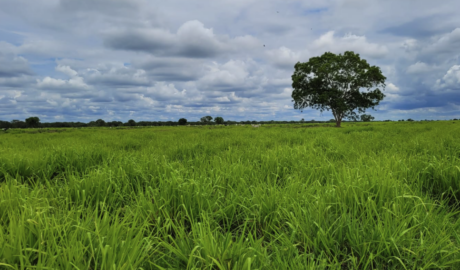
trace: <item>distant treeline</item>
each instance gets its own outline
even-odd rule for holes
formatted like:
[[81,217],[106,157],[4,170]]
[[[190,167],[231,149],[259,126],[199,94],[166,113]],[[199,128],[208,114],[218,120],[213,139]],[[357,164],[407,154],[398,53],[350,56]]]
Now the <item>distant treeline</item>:
[[[120,121],[114,121],[106,122],[101,119],[87,123],[79,122],[50,122],[29,124],[25,121],[16,120],[8,121],[4,121],[0,120],[0,129],[11,128],[29,128],[33,127],[48,128],[53,128],[64,127],[68,128],[75,127],[119,127],[126,126],[124,127],[135,126],[174,126],[181,125],[177,122],[173,121],[141,121],[137,122],[133,120],[124,123]],[[225,121],[223,125],[248,124],[278,124],[311,123],[325,123],[336,122],[332,119],[328,121],[317,121],[313,120],[307,121],[273,121],[275,120],[267,121]],[[186,125],[217,125],[217,123],[212,121],[208,122],[196,121],[198,122],[186,122]],[[382,122],[390,122],[393,120],[385,120]],[[414,121],[411,118],[405,121]],[[346,122],[359,122],[357,121],[343,121]],[[424,121],[433,121],[431,120],[421,120]],[[404,121],[406,120],[396,120],[399,121]]]
[[[33,127],[49,128],[66,127],[100,127],[143,126],[174,126],[181,125],[176,121],[141,121],[137,122],[133,120],[124,123],[120,121],[114,121],[106,122],[102,119],[98,119],[98,120],[87,123],[79,122],[51,122],[39,123]],[[246,124],[274,124],[303,123],[319,123],[330,122],[328,121],[225,121],[223,125]],[[0,121],[0,128],[27,128],[32,127],[24,121],[17,120],[9,121]],[[204,122],[199,121],[195,122],[187,122],[186,125],[217,125],[217,122]]]

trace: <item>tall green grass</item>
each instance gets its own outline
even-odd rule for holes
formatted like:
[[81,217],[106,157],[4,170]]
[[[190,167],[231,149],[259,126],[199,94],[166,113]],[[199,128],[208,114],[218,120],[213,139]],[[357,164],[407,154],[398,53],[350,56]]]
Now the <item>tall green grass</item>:
[[124,129],[69,129],[55,133],[14,130],[0,136],[0,268],[9,269],[460,269],[460,226],[458,202],[460,198],[460,128],[451,122],[425,123],[375,123],[368,125],[348,123],[343,128],[311,127],[304,125],[264,126],[260,128],[227,126],[205,127],[165,127]]

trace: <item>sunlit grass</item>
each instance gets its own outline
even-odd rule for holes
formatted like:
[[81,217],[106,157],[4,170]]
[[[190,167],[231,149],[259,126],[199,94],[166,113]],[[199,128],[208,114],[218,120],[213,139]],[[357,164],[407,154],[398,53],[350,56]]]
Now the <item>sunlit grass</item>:
[[305,125],[282,125],[253,127],[167,127],[120,129],[67,129],[62,132],[41,132],[14,130],[0,136],[0,268],[11,269],[433,269],[460,269],[460,222],[457,202],[460,198],[460,128],[452,122],[414,123],[344,124],[344,128],[317,127],[309,128]]

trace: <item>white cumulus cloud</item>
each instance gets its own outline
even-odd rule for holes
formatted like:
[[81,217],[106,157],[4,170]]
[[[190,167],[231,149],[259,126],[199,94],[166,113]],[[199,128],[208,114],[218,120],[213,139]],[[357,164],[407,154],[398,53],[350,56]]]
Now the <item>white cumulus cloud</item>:
[[436,82],[435,86],[438,90],[439,89],[460,90],[460,65],[453,65],[447,72],[443,77],[442,79],[438,79]]
[[334,31],[329,31],[321,36],[313,42],[313,48],[317,51],[330,51],[334,53],[342,53],[345,51],[353,51],[368,57],[376,58],[380,58],[386,56],[388,52],[387,46],[368,42],[366,36],[360,36],[352,34],[347,34],[342,37],[336,37]]

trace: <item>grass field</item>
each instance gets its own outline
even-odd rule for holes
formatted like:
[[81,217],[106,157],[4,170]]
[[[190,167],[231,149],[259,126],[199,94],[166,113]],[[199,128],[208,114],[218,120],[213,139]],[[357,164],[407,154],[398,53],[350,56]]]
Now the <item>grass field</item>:
[[460,123],[447,122],[377,123],[367,124],[345,123],[343,128],[313,127],[306,125],[280,125],[255,128],[249,126],[183,127],[165,127],[122,129],[62,129],[39,132],[35,130],[12,130],[0,134],[0,269],[358,269],[460,269],[460,218],[457,200],[460,196]]

